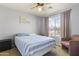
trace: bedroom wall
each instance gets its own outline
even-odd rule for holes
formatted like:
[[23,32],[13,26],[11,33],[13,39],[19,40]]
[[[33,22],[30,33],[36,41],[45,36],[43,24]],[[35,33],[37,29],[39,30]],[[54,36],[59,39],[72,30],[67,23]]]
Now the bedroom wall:
[[73,7],[71,12],[71,16],[70,19],[71,17],[70,22],[71,31],[71,35],[73,35],[78,34],[79,36],[79,6],[75,6],[77,7]]
[[[9,38],[13,38],[13,35],[20,32],[33,33],[40,34],[40,32],[41,30],[40,31],[41,23],[42,18],[37,16],[31,15],[30,14],[17,11],[11,9],[1,6],[0,7],[0,40]],[[27,18],[30,22],[31,23],[21,24],[19,22],[19,16],[26,16]]]

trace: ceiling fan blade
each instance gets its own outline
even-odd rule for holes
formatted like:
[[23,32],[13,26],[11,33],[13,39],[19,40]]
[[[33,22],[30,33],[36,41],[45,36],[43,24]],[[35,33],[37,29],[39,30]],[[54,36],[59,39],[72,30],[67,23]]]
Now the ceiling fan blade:
[[34,6],[30,9],[36,8],[37,7],[37,3],[33,3],[32,6]]
[[37,7],[38,6],[35,6],[30,9],[33,9]]

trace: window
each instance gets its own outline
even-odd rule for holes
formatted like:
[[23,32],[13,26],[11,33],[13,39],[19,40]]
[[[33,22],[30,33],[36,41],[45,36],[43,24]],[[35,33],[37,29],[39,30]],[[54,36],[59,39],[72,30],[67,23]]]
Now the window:
[[56,15],[49,17],[49,36],[56,36],[60,37],[61,35],[61,27],[60,18],[60,14]]

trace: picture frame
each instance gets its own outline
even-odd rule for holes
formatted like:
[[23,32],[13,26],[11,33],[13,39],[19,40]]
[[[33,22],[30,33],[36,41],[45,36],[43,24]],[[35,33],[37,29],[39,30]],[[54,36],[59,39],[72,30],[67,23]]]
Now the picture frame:
[[20,24],[24,24],[28,23],[29,25],[30,21],[26,16],[20,16],[19,18],[19,22]]

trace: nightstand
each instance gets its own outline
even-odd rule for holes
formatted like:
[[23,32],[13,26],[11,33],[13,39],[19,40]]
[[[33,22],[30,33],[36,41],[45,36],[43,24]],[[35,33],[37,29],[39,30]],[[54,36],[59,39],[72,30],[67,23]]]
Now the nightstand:
[[11,39],[3,39],[5,40],[0,40],[0,51],[4,51],[10,49],[12,45]]

